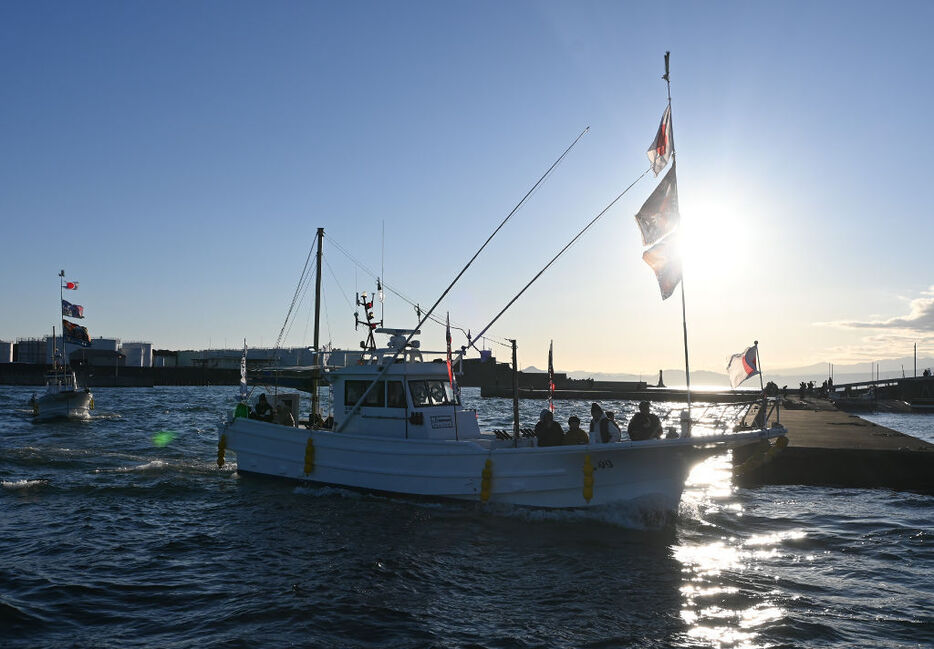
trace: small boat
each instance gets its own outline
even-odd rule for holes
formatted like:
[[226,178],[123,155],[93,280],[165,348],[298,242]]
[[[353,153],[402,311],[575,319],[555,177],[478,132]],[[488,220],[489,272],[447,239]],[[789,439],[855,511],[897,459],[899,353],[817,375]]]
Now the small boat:
[[93,396],[88,388],[81,389],[77,382],[74,371],[66,367],[54,369],[47,373],[45,393],[31,400],[36,422],[56,418],[86,419],[90,417],[90,411],[93,407]]
[[54,325],[52,330],[53,352],[53,369],[46,374],[46,390],[41,396],[34,395],[30,401],[36,421],[43,421],[55,418],[86,419],[90,417],[90,410],[94,408],[93,395],[86,386],[83,390],[78,384],[75,373],[67,364],[65,357],[65,342],[81,346],[90,346],[90,339],[86,328],[65,320],[64,316],[75,318],[83,318],[83,306],[68,303],[61,294],[66,290],[76,290],[79,282],[66,282],[65,277],[65,270],[59,272],[62,315],[62,336],[60,353]]

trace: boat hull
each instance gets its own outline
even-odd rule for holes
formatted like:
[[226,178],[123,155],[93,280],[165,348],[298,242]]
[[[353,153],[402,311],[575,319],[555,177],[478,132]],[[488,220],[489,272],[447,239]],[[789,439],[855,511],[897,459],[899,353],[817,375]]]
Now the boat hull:
[[[784,429],[715,437],[539,448],[530,446],[516,447],[484,438],[473,440],[430,440],[396,439],[288,427],[237,417],[223,429],[223,446],[236,454],[238,471],[381,492],[547,508],[585,508],[623,502],[651,503],[652,508],[676,511],[689,470],[706,457],[760,439],[779,436]],[[592,490],[586,489],[587,477],[593,477]]]
[[44,421],[57,418],[86,419],[90,417],[90,410],[92,395],[85,391],[62,391],[55,393],[42,395],[34,402],[35,421]]

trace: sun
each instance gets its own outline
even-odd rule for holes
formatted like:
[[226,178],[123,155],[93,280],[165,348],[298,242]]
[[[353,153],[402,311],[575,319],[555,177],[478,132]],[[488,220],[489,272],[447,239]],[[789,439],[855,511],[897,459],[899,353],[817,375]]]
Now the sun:
[[744,217],[743,209],[733,196],[704,194],[692,195],[688,202],[681,201],[681,249],[685,271],[697,282],[722,282],[734,274],[741,272],[756,255],[756,251],[751,249],[750,224],[752,220]]

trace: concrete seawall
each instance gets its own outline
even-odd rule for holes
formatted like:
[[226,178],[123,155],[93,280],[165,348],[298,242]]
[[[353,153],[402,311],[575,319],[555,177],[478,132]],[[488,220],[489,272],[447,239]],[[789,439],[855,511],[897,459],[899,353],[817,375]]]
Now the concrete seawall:
[[[742,486],[761,484],[790,484],[860,488],[885,488],[934,493],[934,445],[924,441],[872,423],[837,409],[829,401],[808,398],[801,409],[781,409],[781,422],[788,430],[789,445],[770,462],[752,470],[735,481]],[[740,449],[734,455],[734,463],[741,463],[749,455]]]

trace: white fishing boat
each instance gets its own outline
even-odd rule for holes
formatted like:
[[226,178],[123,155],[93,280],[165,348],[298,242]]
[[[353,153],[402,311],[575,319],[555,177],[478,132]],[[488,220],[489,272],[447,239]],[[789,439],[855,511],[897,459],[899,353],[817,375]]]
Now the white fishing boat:
[[87,329],[65,320],[64,316],[83,318],[83,306],[68,303],[62,296],[63,290],[77,290],[78,283],[65,281],[65,270],[59,272],[62,319],[62,328],[61,351],[59,349],[54,326],[52,330],[53,358],[53,366],[46,376],[45,392],[40,396],[33,395],[31,402],[35,421],[42,421],[57,418],[86,419],[90,417],[90,410],[94,408],[93,395],[87,387],[82,389],[78,384],[75,373],[68,365],[65,359],[65,342],[86,347],[91,344]]
[[74,371],[64,367],[60,369],[55,369],[47,373],[45,392],[40,396],[33,398],[33,410],[36,422],[56,418],[88,419],[93,405],[93,395],[87,387],[83,389],[78,385]]
[[[412,329],[386,329],[372,317],[373,301],[362,294],[366,320],[356,319],[369,333],[357,362],[338,367],[317,366],[304,370],[312,400],[311,414],[302,427],[295,395],[274,394],[275,421],[257,419],[243,400],[220,434],[217,465],[223,466],[228,449],[236,454],[237,471],[386,493],[546,508],[584,508],[628,502],[663,513],[676,511],[688,473],[706,457],[753,443],[769,448],[763,441],[786,434],[776,415],[759,417],[760,427],[736,432],[692,426],[685,323],[685,352],[688,402],[681,434],[664,439],[544,446],[520,434],[517,382],[514,378],[513,435],[481,430],[476,411],[463,408],[455,387],[449,325],[445,358],[430,360],[414,338],[430,315],[485,246],[486,242],[428,311],[415,308],[421,321]],[[663,299],[669,297],[680,280],[680,260],[675,265],[667,249],[678,229],[677,188],[673,167],[637,215],[645,245],[653,245],[643,256],[656,272]],[[673,155],[669,104],[648,156],[657,175]],[[467,346],[460,349],[463,355],[552,263],[608,209],[609,205],[546,265]],[[314,349],[319,351],[318,328],[323,228],[318,230],[315,334]],[[333,409],[324,419],[319,408],[319,382],[328,385]],[[374,332],[390,336],[386,347],[376,347]],[[513,340],[513,372],[518,364]],[[299,287],[307,284],[304,272]]]
[[[785,434],[783,426],[726,434],[717,434],[669,439],[545,447],[537,447],[535,437],[507,438],[480,430],[476,411],[463,408],[450,384],[445,363],[425,362],[411,342],[398,354],[410,330],[375,330],[392,335],[387,348],[368,351],[357,365],[323,370],[332,391],[335,406],[331,426],[298,427],[248,418],[243,408],[221,431],[218,460],[222,465],[227,449],[236,453],[237,473],[252,473],[377,492],[548,508],[577,508],[629,502],[655,510],[676,511],[689,470],[707,457],[743,445]],[[357,415],[352,408],[372,385]],[[297,408],[294,398],[288,405]]]

